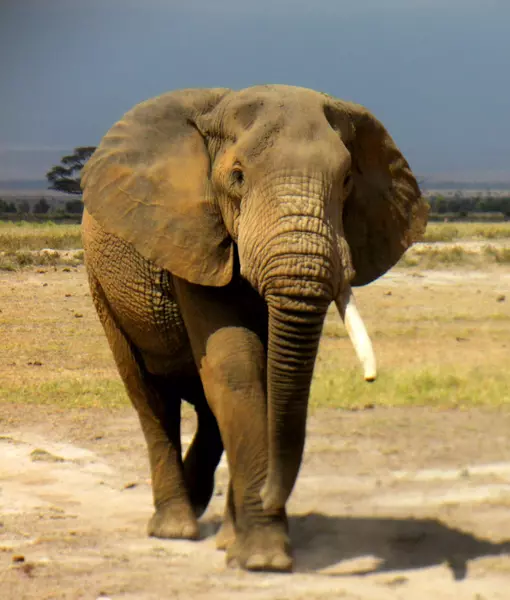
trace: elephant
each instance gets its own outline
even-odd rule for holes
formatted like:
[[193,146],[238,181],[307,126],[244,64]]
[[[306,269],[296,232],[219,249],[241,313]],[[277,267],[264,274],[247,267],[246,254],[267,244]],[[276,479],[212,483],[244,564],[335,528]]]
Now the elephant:
[[[175,90],[143,102],[131,109],[107,132],[82,172],[84,210],[82,232],[91,296],[131,403],[137,412],[148,449],[155,511],[148,524],[148,535],[164,538],[198,539],[198,518],[204,513],[213,492],[215,470],[225,448],[230,477],[224,521],[216,538],[217,547],[226,551],[227,563],[253,571],[291,571],[293,564],[286,509],[302,461],[310,386],[326,311],[335,301],[370,381],[376,377],[375,360],[368,335],[354,303],[352,287],[366,285],[388,271],[425,230],[429,210],[408,163],[382,124],[364,107],[309,89],[283,85],[259,85],[236,91],[224,88]],[[195,406],[198,427],[183,459],[180,429],[182,399]]]

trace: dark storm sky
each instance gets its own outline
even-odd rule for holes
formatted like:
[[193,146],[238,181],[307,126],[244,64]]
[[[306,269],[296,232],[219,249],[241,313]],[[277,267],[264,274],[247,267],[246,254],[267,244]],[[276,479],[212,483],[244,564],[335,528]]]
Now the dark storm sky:
[[61,154],[79,145],[95,145],[112,123],[136,102],[174,88],[220,86],[239,88],[260,83],[285,83],[309,87],[366,105],[384,122],[418,174],[442,173],[468,177],[496,177],[510,179],[510,1],[502,0],[13,0],[0,0],[0,179],[23,177],[40,178]]

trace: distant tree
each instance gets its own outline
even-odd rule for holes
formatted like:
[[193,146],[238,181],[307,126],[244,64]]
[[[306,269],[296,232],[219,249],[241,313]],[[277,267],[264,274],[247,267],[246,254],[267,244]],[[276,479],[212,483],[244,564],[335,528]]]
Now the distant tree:
[[72,201],[67,201],[65,204],[65,208],[67,213],[76,214],[82,214],[83,212],[83,204],[81,200],[70,200]]
[[33,213],[36,214],[47,214],[50,208],[50,205],[45,198],[42,198],[34,205],[33,209]]
[[502,211],[506,220],[510,220],[510,197],[503,198],[504,203]]
[[16,213],[16,207],[14,203],[12,202],[8,202],[0,198],[0,213]]
[[432,210],[437,213],[440,214],[447,212],[447,203],[444,197],[445,196],[443,196],[439,194],[434,199],[434,207]]
[[20,214],[29,214],[30,212],[30,205],[28,201],[25,200],[20,202],[19,203],[17,207],[17,212]]
[[73,154],[64,156],[61,160],[61,165],[54,166],[51,170],[47,172],[46,177],[49,183],[49,189],[52,189],[72,194],[82,194],[80,184],[81,170],[96,148],[88,145],[87,147],[79,147],[75,148]]

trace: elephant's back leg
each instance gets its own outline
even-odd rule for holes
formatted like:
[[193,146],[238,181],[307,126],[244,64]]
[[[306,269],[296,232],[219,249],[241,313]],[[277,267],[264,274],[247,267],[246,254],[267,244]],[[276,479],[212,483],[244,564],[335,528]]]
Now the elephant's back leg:
[[196,377],[188,380],[182,390],[182,398],[194,405],[197,416],[197,429],[184,459],[184,475],[191,503],[196,516],[200,517],[205,511],[213,494],[214,486],[214,475],[223,451],[223,445],[217,421],[208,404],[205,395],[202,382],[197,372]]
[[182,373],[186,368],[193,368],[193,359],[187,333],[174,294],[173,283],[171,274],[142,257],[131,244],[107,232],[85,210],[82,225],[86,265],[89,276],[99,284],[106,301],[116,321],[139,352],[149,372],[156,374]]
[[147,445],[151,470],[154,505],[156,510],[149,522],[148,533],[156,537],[196,539],[200,533],[186,484],[181,450],[180,425],[181,389],[175,380],[149,373],[140,357],[139,352],[116,321],[101,286],[93,274],[89,273],[91,291],[93,300],[115,360],[119,372],[131,401],[137,412]]
[[[192,357],[186,332],[172,293],[172,282],[168,273],[159,269],[144,259],[128,244],[104,231],[87,212],[84,216],[83,231],[86,262],[92,298],[129,396],[138,414],[148,447],[152,475],[154,502],[157,510],[149,525],[149,533],[161,537],[195,537],[198,532],[195,518],[205,510],[213,491],[215,469],[221,457],[223,446],[216,421],[205,399],[202,384]],[[181,453],[180,428],[180,410],[181,398],[193,404],[197,412],[198,427],[183,464]]]

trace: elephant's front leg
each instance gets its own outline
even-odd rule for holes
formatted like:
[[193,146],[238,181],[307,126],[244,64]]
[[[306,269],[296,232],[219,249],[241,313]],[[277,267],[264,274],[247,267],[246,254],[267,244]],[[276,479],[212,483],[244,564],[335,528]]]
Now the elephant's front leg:
[[219,290],[182,283],[178,288],[182,312],[200,371],[206,396],[219,425],[228,460],[231,480],[233,505],[230,514],[234,521],[235,541],[228,546],[227,559],[230,564],[235,563],[246,569],[285,571],[292,569],[292,563],[285,510],[264,512],[260,495],[267,471],[266,354],[262,341],[256,333],[244,325],[245,317],[239,313],[238,305],[225,288]]

